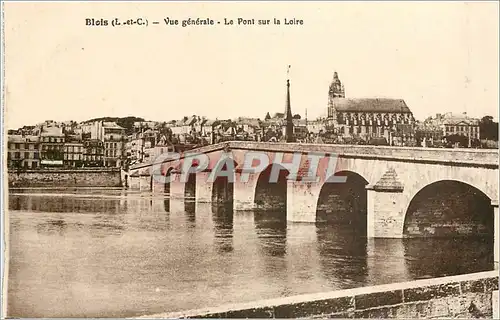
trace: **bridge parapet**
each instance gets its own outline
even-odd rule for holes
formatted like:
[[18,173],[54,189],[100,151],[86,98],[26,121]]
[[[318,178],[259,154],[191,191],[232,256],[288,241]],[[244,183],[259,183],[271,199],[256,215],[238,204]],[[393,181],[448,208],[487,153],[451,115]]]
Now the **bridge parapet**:
[[260,150],[264,151],[285,152],[302,152],[306,153],[313,152],[335,154],[339,156],[355,157],[372,156],[388,159],[392,158],[397,159],[429,160],[455,162],[474,162],[479,164],[498,165],[499,150],[495,149],[461,149],[433,148],[411,147],[376,146],[370,145],[345,145],[323,144],[282,143],[281,143],[232,141],[229,146],[234,149]]
[[[376,146],[368,145],[344,145],[322,144],[286,143],[260,142],[237,141],[231,141],[222,143],[206,146],[190,150],[184,154],[195,153],[209,153],[220,150],[229,149],[235,149],[253,151],[290,153],[296,152],[305,153],[319,153],[336,155],[345,158],[358,158],[416,162],[420,162],[442,164],[450,164],[487,167],[494,169],[498,169],[499,159],[499,150],[495,149],[457,149],[435,148],[409,147]],[[139,164],[130,169],[134,170],[154,165],[154,158],[152,162]],[[181,159],[185,156],[181,155]]]

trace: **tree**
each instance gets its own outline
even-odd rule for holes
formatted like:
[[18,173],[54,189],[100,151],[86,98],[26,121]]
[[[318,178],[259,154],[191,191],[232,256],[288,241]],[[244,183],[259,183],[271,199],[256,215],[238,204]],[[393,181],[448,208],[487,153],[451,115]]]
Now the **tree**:
[[498,132],[499,128],[498,126],[498,122],[494,122],[492,116],[486,116],[481,119],[479,124],[480,136],[481,139],[485,139],[489,140],[498,141]]
[[463,135],[453,134],[454,135],[449,135],[445,137],[447,144],[448,147],[452,147],[454,144],[458,144],[461,147],[468,147],[469,141],[468,137],[467,137]]
[[299,114],[295,114],[294,116],[293,114],[293,119],[294,119],[298,120],[302,118],[301,117]]
[[270,114],[268,113],[270,112],[267,112],[265,117],[265,121],[272,119],[271,118]]

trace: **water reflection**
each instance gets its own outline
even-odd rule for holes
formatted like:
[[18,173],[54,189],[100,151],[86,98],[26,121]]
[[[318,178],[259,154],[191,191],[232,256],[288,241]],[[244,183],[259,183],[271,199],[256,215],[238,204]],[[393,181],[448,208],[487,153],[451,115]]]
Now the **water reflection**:
[[318,249],[320,256],[320,262],[324,276],[336,287],[345,287],[357,283],[361,283],[365,281],[367,276],[367,241],[363,234],[343,225],[333,225],[322,223],[318,223],[316,227]]
[[123,218],[117,218],[119,217],[103,214],[99,214],[94,217],[93,221],[90,225],[90,233],[92,237],[99,238],[104,238],[113,235],[122,235],[125,229]]
[[195,212],[196,207],[196,203],[195,200],[191,199],[186,199],[184,202],[184,208],[186,215],[186,221],[188,226],[193,227],[195,226],[196,218]]
[[427,278],[439,275],[443,276],[491,270],[494,268],[493,253],[493,240],[485,237],[463,237],[465,238],[445,239],[427,238],[403,239],[406,267],[412,278]]
[[67,227],[67,223],[61,218],[56,218],[52,219],[49,219],[45,222],[40,223],[36,225],[36,227],[37,233],[49,235],[55,233],[59,235],[63,235]]
[[165,212],[168,213],[170,212],[170,200],[169,198],[165,198],[163,201],[163,204]]
[[380,238],[378,239],[368,239],[367,244],[367,251],[368,269],[369,277],[367,282],[370,284],[378,284],[382,278],[389,283],[405,281],[409,278],[409,274],[403,258],[405,255],[405,249],[403,245],[403,239],[390,239]]
[[268,256],[279,257],[284,257],[286,253],[286,239],[287,231],[286,214],[282,211],[260,211],[254,213],[254,219],[257,236],[260,241],[262,251]]
[[45,196],[33,196],[27,197],[20,195],[9,196],[9,210],[15,210],[41,212],[53,212],[62,213],[66,212],[79,213],[96,213],[100,212],[117,213],[126,210],[126,206],[122,206],[127,202],[121,202],[119,197],[107,198],[104,197],[98,201],[94,198],[71,196],[53,196],[49,197]]
[[488,270],[493,268],[492,242],[481,239],[370,239],[346,226],[287,223],[285,211],[265,212],[235,212],[223,206],[197,205],[193,202],[141,194],[105,190],[100,193],[84,193],[69,195],[18,194],[9,196],[10,222],[9,315],[27,317],[129,317],[194,308],[203,308],[223,304],[379,284],[422,278]]
[[216,248],[217,252],[222,253],[231,252],[234,250],[233,243],[233,229],[234,213],[231,207],[225,206],[212,206],[212,218],[214,226],[214,244]]

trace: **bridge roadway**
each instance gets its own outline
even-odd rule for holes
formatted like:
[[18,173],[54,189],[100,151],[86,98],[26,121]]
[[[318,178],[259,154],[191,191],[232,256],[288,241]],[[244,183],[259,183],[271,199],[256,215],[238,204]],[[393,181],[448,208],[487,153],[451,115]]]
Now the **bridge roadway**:
[[[281,210],[286,213],[286,221],[298,222],[334,221],[340,223],[358,224],[364,228],[368,237],[396,238],[407,237],[486,235],[493,237],[495,263],[500,260],[499,248],[500,232],[498,210],[499,154],[497,149],[458,149],[348,145],[281,143],[231,141],[190,150],[189,154],[202,153],[208,156],[210,163],[204,171],[191,174],[185,184],[179,181],[180,170],[185,159],[184,155],[178,160],[161,163],[161,173],[156,172],[153,163],[143,163],[132,167],[128,173],[128,185],[133,188],[165,194],[170,198],[193,199],[195,203],[206,202],[230,204],[233,210]],[[335,169],[335,176],[347,176],[346,184],[324,183],[332,179],[324,174],[317,182],[292,181],[281,175],[277,184],[269,184],[270,165],[266,170],[249,175],[248,181],[241,181],[242,169],[246,154],[251,151],[258,151],[266,154],[271,162],[290,162],[292,153],[301,153],[301,168],[308,168],[307,154],[320,153],[327,155],[319,161],[318,172],[328,172],[328,155],[336,155],[338,159]],[[212,170],[218,170],[219,160],[224,154],[230,154],[234,165],[234,182],[226,178],[207,184],[207,179]],[[173,179],[168,183],[160,179],[153,179],[155,174],[169,175]],[[286,165],[279,168],[287,173]]]

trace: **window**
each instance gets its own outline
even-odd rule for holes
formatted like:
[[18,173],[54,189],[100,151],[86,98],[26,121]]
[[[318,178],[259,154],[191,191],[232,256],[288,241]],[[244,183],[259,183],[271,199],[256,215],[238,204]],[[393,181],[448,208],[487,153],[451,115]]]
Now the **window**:
[[19,149],[19,144],[15,143],[14,142],[14,147],[15,149]]
[[36,162],[32,162],[32,168],[37,168],[38,163]]
[[14,155],[14,159],[20,159],[20,152],[15,152]]
[[25,152],[24,155],[24,159],[29,159],[29,152]]

